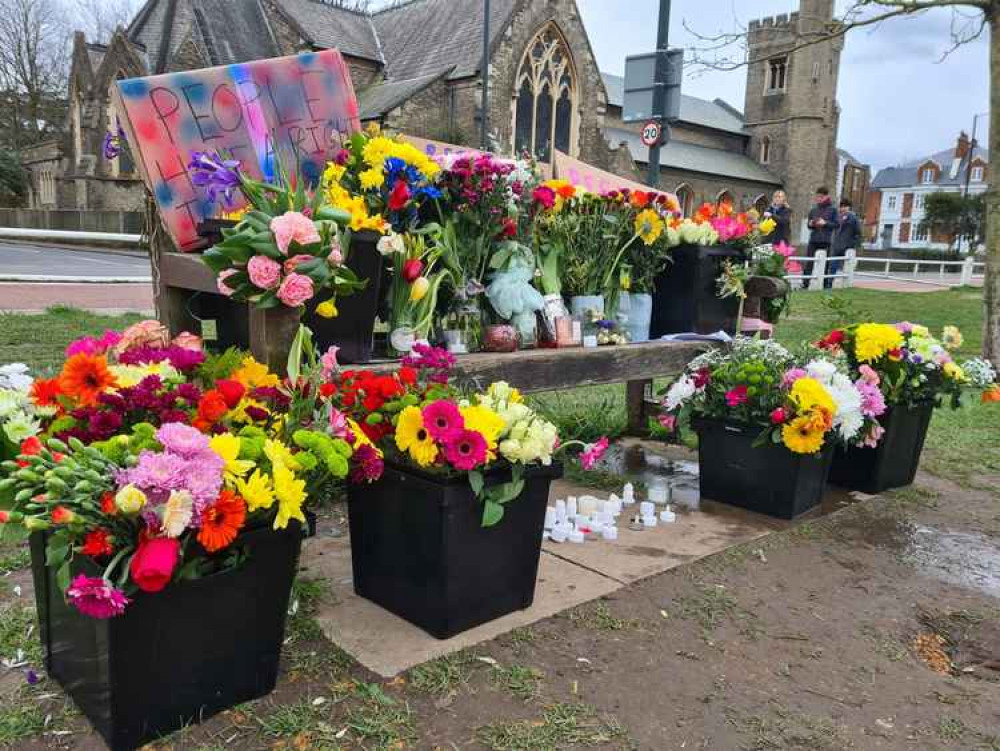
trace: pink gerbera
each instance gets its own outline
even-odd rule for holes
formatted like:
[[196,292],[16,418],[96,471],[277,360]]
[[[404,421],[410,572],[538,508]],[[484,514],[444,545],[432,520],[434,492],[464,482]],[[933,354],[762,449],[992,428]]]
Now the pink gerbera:
[[422,411],[423,423],[431,437],[437,441],[448,443],[458,438],[464,431],[464,421],[458,407],[454,402],[447,400],[439,400],[424,407]]
[[609,447],[609,438],[603,437],[594,443],[587,446],[580,456],[581,467],[585,470],[591,470],[602,457]]
[[81,574],[74,578],[66,592],[67,599],[83,614],[90,617],[101,619],[106,619],[121,615],[130,601],[121,591],[115,588],[106,580],[100,577],[89,577]]
[[444,450],[445,458],[454,468],[463,471],[470,471],[486,462],[488,446],[485,438],[482,434],[475,431],[462,430],[454,438],[445,445]]

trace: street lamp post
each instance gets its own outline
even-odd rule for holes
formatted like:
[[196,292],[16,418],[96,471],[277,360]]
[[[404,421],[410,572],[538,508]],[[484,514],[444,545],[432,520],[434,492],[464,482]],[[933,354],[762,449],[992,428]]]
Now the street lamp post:
[[490,0],[484,0],[483,39],[483,53],[481,67],[482,97],[481,102],[480,133],[480,145],[483,151],[489,151],[488,137],[489,117],[488,113],[489,99],[490,31]]
[[668,47],[671,0],[660,0],[656,54],[656,71],[655,86],[653,94],[653,118],[659,122],[663,129],[661,138],[650,148],[647,182],[654,189],[659,187],[660,175],[661,147],[669,141],[670,135],[669,126],[666,122],[666,76],[668,56]]

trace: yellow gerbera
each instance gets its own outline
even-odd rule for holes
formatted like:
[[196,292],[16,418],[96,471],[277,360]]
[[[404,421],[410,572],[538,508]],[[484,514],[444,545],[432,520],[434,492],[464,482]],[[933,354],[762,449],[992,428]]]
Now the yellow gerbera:
[[422,412],[419,408],[411,406],[404,409],[400,414],[396,425],[395,440],[398,449],[409,453],[411,457],[419,466],[424,467],[428,466],[434,462],[438,455],[438,448],[423,424]]
[[497,412],[483,405],[471,405],[460,409],[466,429],[477,432],[483,435],[487,443],[488,449],[488,458],[491,462],[496,456],[496,451],[499,439],[506,427],[506,422]]
[[823,447],[825,432],[814,428],[812,416],[797,417],[782,428],[782,439],[785,446],[792,452],[802,454],[814,454]]
[[285,529],[291,519],[296,519],[301,522],[305,522],[302,506],[306,498],[305,481],[296,478],[293,472],[283,465],[276,465],[274,469],[274,485],[275,495],[278,501],[278,511],[273,525],[274,529]]
[[904,342],[903,336],[900,331],[890,324],[865,323],[858,326],[855,333],[855,352],[857,360],[862,363],[875,361],[889,352],[902,346]]
[[664,228],[664,224],[657,212],[651,209],[645,209],[636,216],[635,223],[635,232],[647,247],[656,242],[662,233]]
[[817,409],[822,409],[832,415],[836,412],[835,402],[825,387],[818,381],[809,377],[803,377],[796,380],[791,389],[790,397],[800,413],[811,412]]
[[238,478],[236,482],[237,489],[240,495],[246,502],[248,510],[252,512],[261,509],[269,509],[275,501],[275,495],[269,478],[258,469],[247,479]]
[[233,372],[231,377],[249,389],[260,387],[277,387],[280,382],[278,376],[270,372],[267,366],[256,361],[252,355],[247,355],[243,360],[240,368]]
[[253,461],[239,459],[241,440],[238,436],[228,433],[222,433],[211,437],[210,442],[210,448],[223,459],[225,479],[227,483],[233,483],[248,472],[255,466]]

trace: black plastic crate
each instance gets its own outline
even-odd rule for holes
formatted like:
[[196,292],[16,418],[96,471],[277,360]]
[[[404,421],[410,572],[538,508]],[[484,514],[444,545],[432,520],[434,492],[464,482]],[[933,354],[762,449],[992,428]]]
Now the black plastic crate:
[[720,420],[700,419],[692,424],[699,437],[700,492],[703,498],[721,502],[782,519],[791,519],[821,504],[833,454],[833,443],[828,439],[822,451],[815,455],[802,455],[791,452],[782,445],[768,444],[758,447],[752,445],[763,430],[762,426],[727,423]]
[[[32,534],[31,555],[41,639],[47,673],[62,686],[113,751],[130,751],[193,722],[198,722],[232,706],[271,693],[276,681],[291,588],[297,568],[303,529],[295,521],[284,531],[261,529],[244,533],[237,544],[245,547],[248,556],[243,566],[200,579],[171,584],[160,593],[137,594],[122,616],[102,621],[85,616],[66,603],[55,581],[55,572],[44,565],[46,533]],[[94,566],[82,573],[100,575]]]
[[725,261],[740,261],[745,256],[741,250],[722,246],[681,245],[671,250],[671,262],[664,271],[655,278],[650,338],[657,339],[666,334],[695,332],[705,334],[723,330],[733,334],[738,313],[738,300],[735,296],[719,299],[717,282]]
[[[525,472],[525,487],[520,497],[506,504],[504,517],[495,527],[481,527],[482,503],[476,498],[464,476],[444,478],[387,463],[383,477],[371,486],[350,486],[348,495],[354,589],[357,593],[442,640],[506,614],[529,607],[533,602],[550,481],[562,475],[562,466],[530,468]],[[509,470],[487,475],[487,485],[509,480]]]
[[853,447],[847,448],[837,447],[830,473],[830,482],[834,485],[871,494],[876,494],[888,489],[910,485],[914,481],[926,436],[934,410],[934,404],[930,402],[911,407],[896,406],[889,409],[879,420],[886,432],[876,448]]

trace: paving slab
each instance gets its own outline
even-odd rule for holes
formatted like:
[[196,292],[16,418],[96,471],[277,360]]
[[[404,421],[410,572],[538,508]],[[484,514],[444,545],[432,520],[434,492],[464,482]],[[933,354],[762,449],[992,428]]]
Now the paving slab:
[[371,671],[385,678],[390,678],[417,665],[472,646],[613,592],[623,586],[619,582],[552,555],[542,553],[534,603],[531,608],[513,613],[445,640],[439,640],[353,592],[349,540],[345,538],[314,538],[308,541],[303,553],[304,576],[311,578],[323,577],[330,584],[331,596],[321,606],[316,618],[326,637]]

